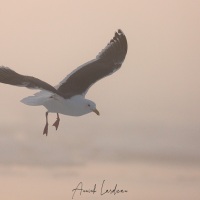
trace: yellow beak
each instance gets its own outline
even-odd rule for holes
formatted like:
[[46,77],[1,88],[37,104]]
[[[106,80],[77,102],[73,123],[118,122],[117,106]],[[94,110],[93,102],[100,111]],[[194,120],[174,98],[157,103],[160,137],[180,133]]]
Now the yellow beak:
[[99,111],[96,109],[95,109],[92,111],[98,115],[100,115]]

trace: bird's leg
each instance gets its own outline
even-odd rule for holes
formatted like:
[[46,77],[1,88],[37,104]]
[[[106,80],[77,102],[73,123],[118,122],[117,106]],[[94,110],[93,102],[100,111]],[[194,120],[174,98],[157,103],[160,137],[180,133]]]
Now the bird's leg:
[[48,133],[48,110],[46,113],[46,124],[43,131],[43,135],[46,135],[47,137]]
[[60,120],[58,112],[57,114],[57,118],[53,125],[53,127],[54,125],[57,131],[59,124]]

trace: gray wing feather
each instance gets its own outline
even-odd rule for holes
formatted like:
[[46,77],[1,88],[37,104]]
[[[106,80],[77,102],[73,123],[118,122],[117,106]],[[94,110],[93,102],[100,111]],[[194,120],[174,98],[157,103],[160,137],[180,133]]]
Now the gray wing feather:
[[70,98],[71,96],[78,95],[78,94],[85,95],[89,88],[97,81],[109,75],[110,75],[116,71],[120,68],[125,58],[127,51],[128,46],[126,38],[124,34],[121,30],[118,30],[118,32],[116,32],[114,37],[110,41],[104,49],[97,55],[96,59],[90,61],[82,65],[75,70],[70,74],[62,81],[60,83],[57,87],[57,90],[65,95],[65,98]]
[[59,93],[54,87],[43,81],[37,78],[30,76],[26,76],[19,74],[7,67],[1,66],[0,69],[0,82],[6,84],[14,85],[15,86],[26,87],[30,89],[37,89],[50,91],[50,92],[58,94]]

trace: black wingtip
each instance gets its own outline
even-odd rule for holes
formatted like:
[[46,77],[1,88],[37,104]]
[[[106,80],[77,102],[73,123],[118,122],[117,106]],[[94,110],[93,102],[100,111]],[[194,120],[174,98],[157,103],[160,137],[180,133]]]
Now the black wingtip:
[[123,31],[120,29],[118,29],[118,33],[121,34],[125,35],[124,34]]
[[100,58],[110,60],[116,64],[122,64],[123,60],[124,61],[127,51],[128,48],[126,36],[125,35],[121,29],[118,29],[114,34],[114,36],[103,50],[99,53],[97,57]]

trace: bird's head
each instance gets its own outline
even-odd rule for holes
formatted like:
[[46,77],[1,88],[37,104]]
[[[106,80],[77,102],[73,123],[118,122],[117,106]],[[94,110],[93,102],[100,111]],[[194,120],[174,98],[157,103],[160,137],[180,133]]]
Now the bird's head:
[[100,115],[99,111],[97,110],[96,105],[93,101],[89,100],[86,99],[85,104],[86,108],[88,111],[89,112],[93,112],[97,114],[98,115]]

